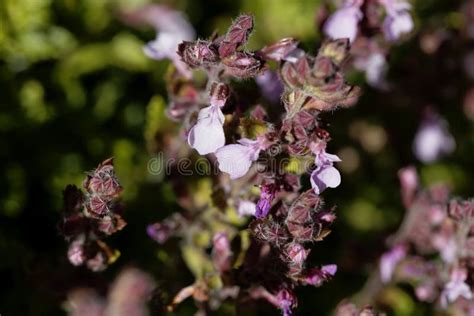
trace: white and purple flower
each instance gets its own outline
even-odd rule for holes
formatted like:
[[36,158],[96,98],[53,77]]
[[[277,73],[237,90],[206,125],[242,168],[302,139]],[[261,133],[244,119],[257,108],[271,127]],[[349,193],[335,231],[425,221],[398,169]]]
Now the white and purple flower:
[[238,141],[239,144],[233,144],[224,146],[215,152],[219,164],[219,168],[221,171],[229,174],[231,179],[236,179],[245,175],[251,167],[252,163],[258,159],[260,151],[263,149],[260,140],[252,140],[245,138],[243,138]]
[[328,19],[324,26],[324,33],[332,39],[337,39],[348,38],[352,42],[354,41],[357,35],[358,31],[358,24],[363,16],[360,8],[363,2],[364,1],[358,0],[349,0],[340,8],[332,15]]
[[336,155],[326,153],[325,149],[319,149],[316,153],[315,163],[317,168],[312,172],[310,179],[312,187],[317,195],[321,194],[326,188],[335,188],[340,185],[341,181],[341,176],[339,172],[333,165],[334,162],[339,162],[342,160]]
[[456,301],[459,297],[463,297],[468,300],[470,300],[473,298],[473,294],[469,285],[465,282],[467,278],[467,271],[462,268],[454,268],[451,274],[451,278],[449,282],[445,286],[443,291],[441,294],[441,303],[443,307],[447,307],[449,303]]
[[192,41],[195,37],[194,29],[181,12],[173,10],[165,6],[157,5],[153,5],[146,8],[138,15],[147,23],[153,26],[157,33],[155,40],[149,42],[144,48],[144,53],[149,57],[157,60],[168,59],[172,61],[178,71],[186,77],[190,77],[191,73],[187,65],[182,61],[177,53],[177,49],[179,44],[184,41]]
[[380,2],[385,8],[387,14],[383,24],[383,31],[385,38],[389,41],[396,41],[403,35],[408,33],[412,31],[414,27],[414,23],[412,18],[409,12],[411,5],[403,0],[384,0]]
[[221,110],[219,104],[210,103],[212,104],[208,107],[201,109],[198,115],[198,122],[190,129],[188,136],[188,142],[191,147],[197,150],[199,154],[204,155],[215,152],[225,144],[225,136],[223,126],[225,119]]

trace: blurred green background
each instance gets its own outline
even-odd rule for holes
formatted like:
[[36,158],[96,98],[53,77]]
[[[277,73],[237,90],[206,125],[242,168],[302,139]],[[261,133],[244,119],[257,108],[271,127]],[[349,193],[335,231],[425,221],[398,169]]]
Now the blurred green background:
[[[147,173],[147,164],[154,154],[151,150],[155,134],[166,119],[163,115],[166,99],[164,75],[169,62],[149,60],[142,52],[143,45],[154,38],[156,32],[150,28],[136,29],[122,23],[118,17],[122,11],[137,8],[153,1],[147,0],[0,0],[0,315],[61,315],[65,313],[61,306],[69,289],[82,285],[94,286],[102,292],[122,267],[133,264],[152,274],[165,294],[173,293],[194,280],[179,257],[176,240],[161,246],[147,238],[145,226],[179,210],[169,184]],[[326,202],[337,205],[338,218],[331,235],[313,249],[311,259],[315,264],[336,262],[340,269],[333,281],[320,288],[298,288],[300,300],[297,315],[327,315],[341,299],[358,292],[384,249],[384,241],[401,221],[404,211],[400,201],[397,174],[398,169],[409,164],[417,164],[424,184],[446,181],[451,184],[455,194],[467,197],[473,193],[474,126],[463,110],[464,96],[473,83],[464,70],[464,58],[474,47],[474,42],[462,36],[467,22],[460,12],[461,1],[421,0],[414,3],[418,34],[441,29],[449,36],[436,52],[428,54],[420,48],[420,34],[391,49],[389,79],[393,86],[392,92],[381,92],[365,86],[363,74],[351,73],[350,80],[365,87],[365,94],[354,108],[324,115],[333,139],[329,151],[338,153],[346,163],[342,164],[343,180],[341,187],[326,192]],[[56,229],[62,203],[62,190],[69,183],[80,185],[85,173],[110,156],[114,156],[118,176],[125,189],[124,200],[128,227],[110,238],[110,244],[122,251],[119,260],[104,273],[98,274],[70,266],[66,257],[67,246]],[[169,0],[155,3],[167,4],[186,13],[200,37],[209,36],[215,29],[223,33],[233,18],[241,12],[250,12],[256,16],[256,28],[248,47],[257,48],[283,37],[293,36],[299,39],[307,50],[314,52],[321,40],[316,17],[323,7],[323,1],[297,0]],[[412,140],[418,125],[422,107],[433,104],[448,121],[457,144],[455,153],[433,165],[420,165],[411,152]],[[411,292],[393,288],[387,295],[385,308],[392,315],[431,315],[429,306],[415,303]],[[195,311],[190,301],[176,312],[181,315],[190,315]],[[261,313],[279,314],[270,307],[262,307]],[[150,304],[157,308],[158,300]]]

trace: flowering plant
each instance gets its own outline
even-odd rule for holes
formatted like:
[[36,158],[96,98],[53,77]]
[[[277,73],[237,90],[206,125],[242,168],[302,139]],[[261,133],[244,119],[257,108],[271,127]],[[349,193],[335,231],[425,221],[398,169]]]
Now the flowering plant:
[[[322,18],[322,29],[327,38],[322,40],[315,54],[307,53],[295,38],[285,38],[258,49],[249,49],[255,21],[251,14],[238,15],[223,36],[215,33],[206,39],[196,39],[192,26],[181,13],[164,6],[150,5],[138,10],[124,12],[121,18],[130,25],[149,24],[157,31],[156,39],[143,46],[143,54],[154,60],[168,59],[171,63],[165,77],[168,104],[165,109],[161,99],[153,98],[149,109],[166,115],[162,126],[146,127],[146,137],[154,143],[150,150],[159,157],[149,162],[149,172],[164,182],[177,203],[175,212],[153,223],[149,222],[145,232],[159,249],[178,247],[180,252],[159,250],[159,261],[171,254],[175,263],[181,259],[192,274],[193,281],[186,284],[156,286],[146,273],[126,268],[108,291],[71,291],[65,306],[71,314],[118,315],[129,309],[140,315],[146,313],[146,302],[150,297],[159,302],[161,312],[177,312],[192,297],[199,314],[207,314],[233,306],[237,313],[245,314],[259,301],[266,301],[289,316],[298,308],[299,286],[319,287],[334,277],[340,267],[326,257],[316,257],[319,243],[329,235],[336,217],[336,207],[326,202],[322,196],[346,181],[340,170],[347,172],[346,157],[354,158],[353,151],[330,149],[333,129],[329,122],[336,110],[353,106],[361,96],[361,87],[346,81],[346,73],[353,68],[364,71],[367,83],[378,91],[392,91],[393,87],[387,77],[389,51],[415,29],[409,1],[384,0],[370,1],[346,1],[332,14]],[[412,168],[401,171],[402,199],[409,213],[398,233],[388,240],[389,250],[381,256],[379,268],[363,290],[357,306],[345,300],[335,310],[335,315],[374,315],[378,314],[369,304],[381,307],[377,292],[398,283],[410,283],[418,299],[461,314],[471,312],[470,222],[471,200],[449,199],[446,187],[422,191]],[[105,244],[105,238],[123,229],[126,224],[119,199],[123,193],[112,162],[109,158],[87,175],[82,190],[68,185],[64,191],[64,207],[59,227],[68,244],[67,258],[75,266],[83,266],[94,272],[102,271],[115,262],[121,253]],[[415,157],[423,163],[432,163],[456,150],[455,142],[444,119],[430,106],[426,106],[422,122],[414,138],[413,149]],[[371,141],[378,130],[373,129],[364,145],[376,152],[378,144]],[[364,139],[358,132],[367,128],[363,123],[350,137]],[[136,292],[133,297],[121,296],[128,292]]]

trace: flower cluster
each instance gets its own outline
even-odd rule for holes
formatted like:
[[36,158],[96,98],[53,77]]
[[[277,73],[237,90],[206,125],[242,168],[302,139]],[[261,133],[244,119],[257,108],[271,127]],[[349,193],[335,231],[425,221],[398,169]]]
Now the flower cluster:
[[[359,32],[359,24],[362,20],[364,16],[363,9],[368,13],[367,17],[372,27],[381,27],[386,40],[389,41],[397,41],[404,35],[412,31],[414,24],[409,12],[411,5],[405,0],[379,0],[375,1],[355,0],[347,0],[328,20],[324,27],[324,32],[332,39],[347,38],[352,42],[355,40]],[[380,6],[385,12],[385,17],[380,22],[380,14],[377,6]]]
[[411,5],[405,0],[377,0],[373,1],[365,0],[347,0],[343,4],[335,13],[330,16],[324,24],[323,29],[324,33],[330,38],[335,39],[348,38],[353,44],[353,65],[357,69],[365,72],[368,84],[377,88],[384,89],[388,89],[388,84],[385,79],[385,74],[387,71],[387,56],[389,46],[401,40],[414,29],[414,23],[410,13]]
[[109,158],[101,163],[96,169],[88,174],[83,183],[84,193],[74,185],[68,185],[64,191],[64,207],[59,227],[61,232],[69,243],[68,256],[70,262],[75,266],[86,265],[91,271],[101,271],[118,258],[119,252],[110,248],[102,239],[122,229],[127,223],[121,218],[122,208],[117,201],[120,196],[122,189],[114,172],[113,159]]
[[[327,145],[331,138],[320,119],[320,113],[354,105],[361,91],[345,81],[342,68],[350,48],[348,39],[331,40],[323,42],[316,56],[304,52],[293,38],[286,38],[256,51],[248,51],[245,47],[254,26],[253,16],[244,14],[235,19],[225,35],[191,41],[183,41],[177,48],[177,52],[194,76],[186,79],[179,71],[170,71],[168,77],[169,106],[166,113],[174,121],[181,123],[184,149],[174,150],[177,155],[194,155],[192,148],[212,162],[216,162],[220,171],[209,183],[202,179],[170,177],[181,205],[186,211],[185,215],[175,214],[148,227],[148,235],[161,244],[175,236],[183,239],[182,256],[196,277],[195,283],[183,288],[167,306],[170,311],[186,298],[193,297],[200,310],[216,309],[226,300],[241,302],[263,298],[283,311],[284,315],[290,315],[297,304],[294,288],[299,285],[320,286],[336,273],[337,265],[328,264],[317,267],[307,265],[311,243],[323,240],[330,232],[329,226],[335,219],[334,208],[326,207],[320,194],[328,188],[335,188],[341,183],[341,176],[335,165],[341,159],[327,152]],[[234,81],[256,79],[262,98],[245,95]],[[306,173],[309,165],[314,165],[310,175],[310,190],[302,190],[300,176]],[[209,199],[199,198],[196,188],[208,183],[211,193]],[[247,230],[238,230],[248,216],[254,216]],[[202,81],[203,71],[208,77]],[[237,242],[239,247],[230,247]]]
[[413,286],[416,297],[421,301],[431,303],[436,302],[442,308],[449,309],[454,314],[470,315],[474,311],[473,298],[473,285],[471,277],[474,272],[474,241],[472,235],[473,229],[474,203],[473,199],[465,200],[450,197],[447,186],[439,185],[424,191],[419,186],[416,172],[413,166],[400,171],[400,176],[402,187],[402,198],[407,209],[407,213],[400,229],[390,240],[392,247],[382,257],[380,261],[380,278],[382,283],[399,282],[409,283]]

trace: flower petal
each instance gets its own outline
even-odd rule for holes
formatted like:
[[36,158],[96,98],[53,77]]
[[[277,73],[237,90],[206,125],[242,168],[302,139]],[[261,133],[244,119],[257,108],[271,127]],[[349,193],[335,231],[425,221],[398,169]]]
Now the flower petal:
[[210,106],[203,109],[199,112],[197,124],[190,130],[188,137],[188,142],[190,146],[198,151],[202,155],[213,153],[218,149],[225,145],[225,138],[224,131],[222,126],[224,122],[224,117],[222,112],[219,108]]
[[324,31],[328,37],[334,39],[349,38],[350,42],[353,42],[357,35],[358,29],[358,24],[362,16],[360,9],[356,6],[350,6],[348,7],[344,7],[335,12],[327,21],[324,27]]
[[325,183],[327,187],[334,188],[335,188],[340,185],[341,181],[341,177],[339,171],[334,167],[330,166],[330,167],[325,168],[318,174],[318,178],[323,182]]
[[252,158],[253,152],[252,148],[243,145],[237,144],[231,144],[233,145],[228,145],[221,148],[216,152],[216,156],[218,160],[219,164],[219,168],[222,172],[226,172],[230,175],[231,179],[236,179],[241,177],[245,175],[248,171],[252,163]]
[[327,188],[326,184],[323,182],[318,178],[319,168],[318,168],[312,172],[310,179],[311,184],[313,189],[314,189],[315,193],[319,195],[322,192]]
[[324,165],[315,169],[311,175],[310,181],[313,188],[318,196],[322,192],[328,187],[333,188],[337,187],[341,182],[341,177],[339,171],[334,167],[330,165]]
[[385,19],[383,25],[383,31],[385,36],[388,41],[396,41],[404,34],[411,32],[414,27],[413,21],[409,13],[405,11],[401,11],[396,13],[392,15],[389,14]]
[[325,153],[324,155],[326,159],[332,162],[340,162],[342,161],[338,156],[333,154]]

